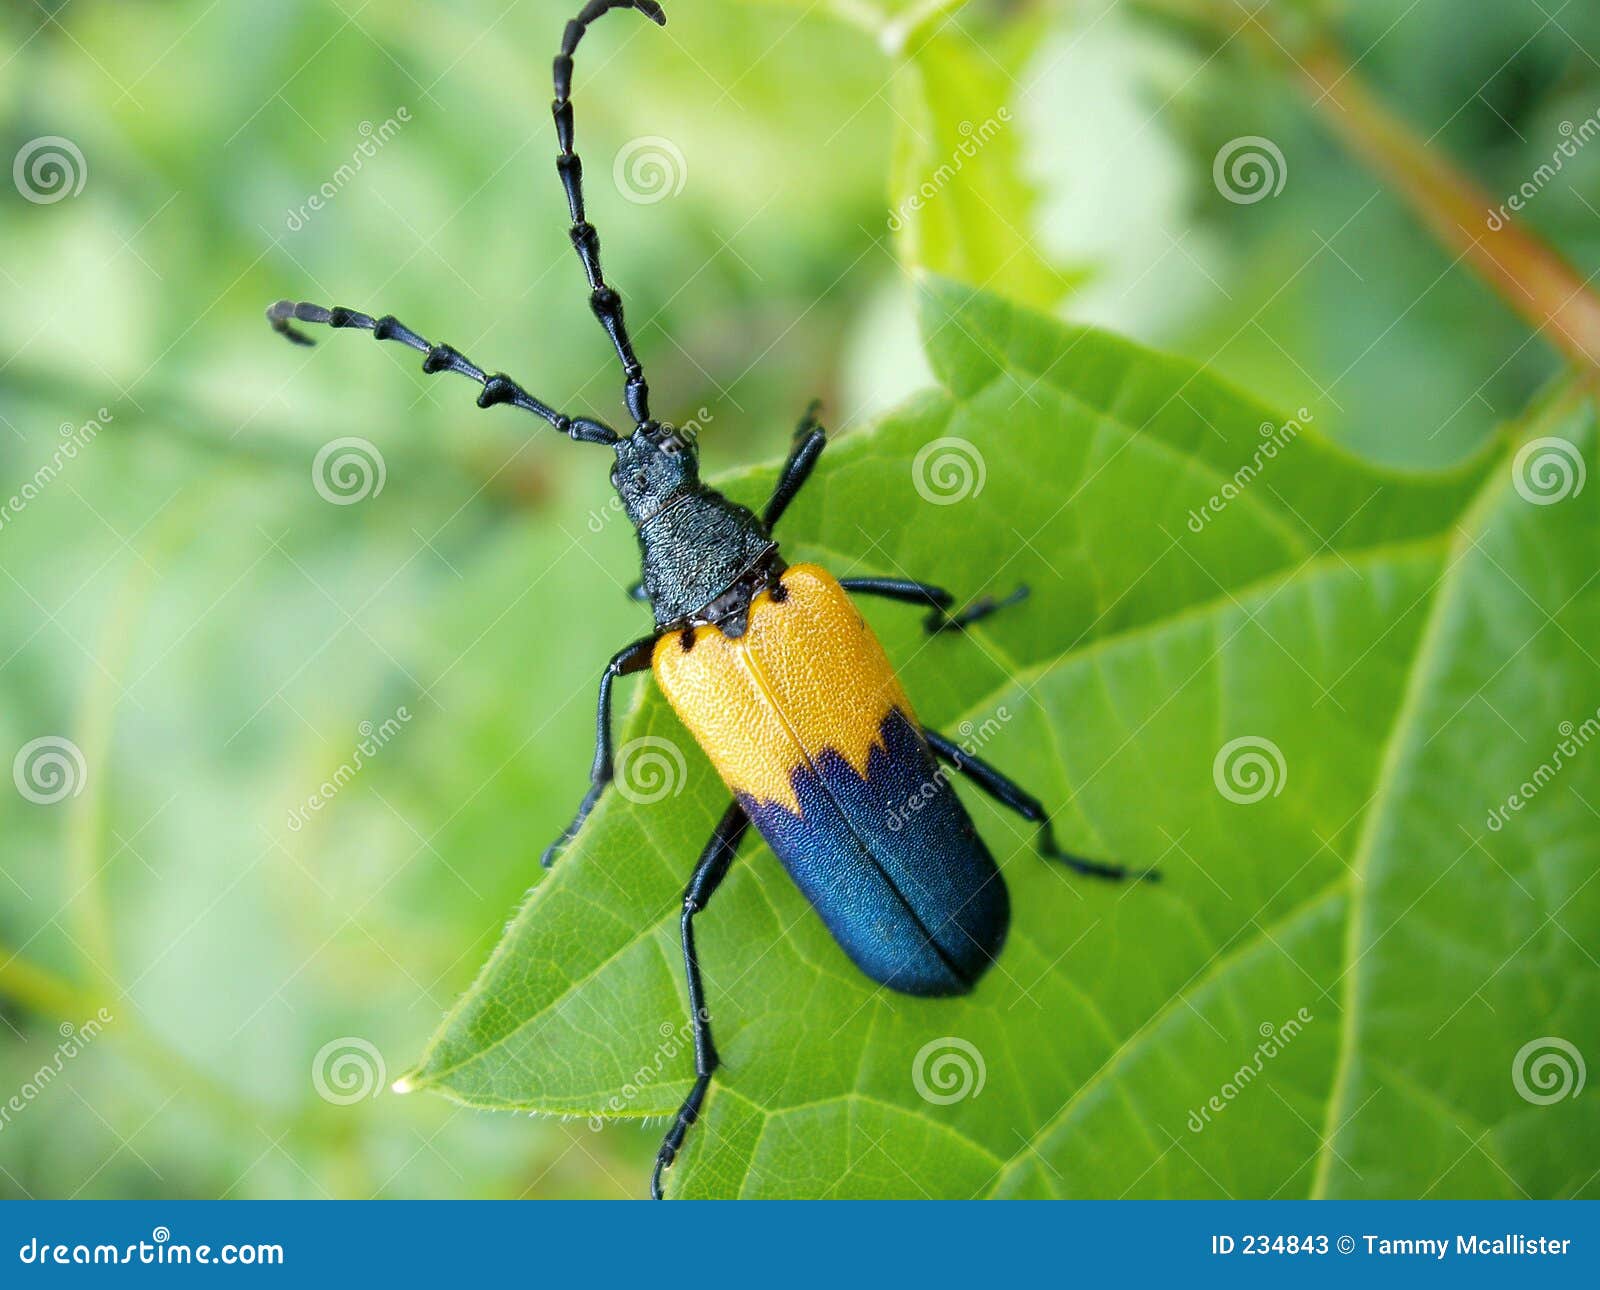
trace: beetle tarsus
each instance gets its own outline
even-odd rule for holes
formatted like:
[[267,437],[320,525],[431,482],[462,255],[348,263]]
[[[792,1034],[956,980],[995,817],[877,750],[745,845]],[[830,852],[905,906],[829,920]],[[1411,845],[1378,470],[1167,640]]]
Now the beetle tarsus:
[[1027,584],[1019,584],[1011,593],[999,599],[987,596],[979,598],[957,613],[950,615],[945,607],[934,608],[924,620],[924,629],[930,635],[950,631],[960,631],[1010,606],[1021,602],[1029,596],[1031,590]]

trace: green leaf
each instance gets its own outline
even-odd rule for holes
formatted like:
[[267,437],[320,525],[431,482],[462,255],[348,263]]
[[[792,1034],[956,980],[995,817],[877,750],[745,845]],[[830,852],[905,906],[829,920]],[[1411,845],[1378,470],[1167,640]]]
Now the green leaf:
[[[1580,751],[1494,831],[1486,815],[1552,756],[1563,720],[1595,732],[1600,586],[1594,487],[1547,506],[1525,500],[1503,449],[1447,473],[1409,474],[1371,468],[1323,440],[1308,409],[1291,424],[1188,365],[935,278],[923,286],[923,335],[942,388],[832,448],[783,525],[787,553],[847,572],[929,577],[968,595],[1030,582],[1032,599],[961,638],[926,639],[903,606],[865,606],[927,723],[966,735],[1051,807],[1069,848],[1164,869],[1161,885],[1114,886],[1081,879],[1037,857],[1027,827],[961,787],[1013,894],[1012,936],[994,967],[967,1000],[919,1001],[874,988],[845,959],[765,847],[750,841],[698,928],[723,1068],[669,1185],[686,1195],[1594,1195],[1600,1104],[1592,1093],[1544,1106],[1521,1097],[1511,1062],[1528,1041],[1553,1036],[1594,1052],[1600,979],[1591,948],[1600,940],[1600,750]],[[647,680],[620,738],[669,740],[670,793],[647,804],[610,791],[572,849],[533,894],[410,1078],[473,1105],[599,1116],[662,1116],[673,1111],[692,1077],[677,926],[681,888],[726,799],[714,775]],[[1525,430],[1593,473],[1594,409],[1566,395],[1541,408]],[[727,482],[739,498],[759,499],[772,476],[758,471]],[[574,801],[588,749],[570,749]],[[952,1102],[963,1067],[982,1090]]]
[[938,21],[888,38],[894,41],[893,99],[895,122],[889,227],[895,233],[903,262],[1046,308],[1054,306],[1083,275],[1064,273],[1040,254],[1030,219],[1035,195],[1023,176],[1021,126],[1015,112],[1016,71],[1035,42],[1032,26],[1004,33],[1004,41],[981,41],[957,24]]

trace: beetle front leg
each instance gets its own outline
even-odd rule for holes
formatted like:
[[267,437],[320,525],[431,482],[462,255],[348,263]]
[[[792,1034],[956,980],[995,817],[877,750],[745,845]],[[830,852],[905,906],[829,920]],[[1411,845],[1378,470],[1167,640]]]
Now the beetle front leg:
[[793,446],[763,514],[763,524],[770,531],[809,478],[827,441],[826,432],[815,417],[821,402],[814,400],[808,407],[794,433]]
[[964,750],[953,741],[935,731],[925,729],[924,736],[936,756],[967,777],[990,797],[1038,826],[1038,846],[1042,855],[1085,875],[1114,880],[1132,879],[1158,881],[1161,873],[1153,869],[1135,870],[1123,865],[1090,860],[1075,856],[1061,850],[1055,839],[1051,821],[1041,802],[996,768]]
[[640,638],[611,657],[601,678],[597,710],[597,738],[595,755],[590,775],[590,785],[572,821],[559,837],[545,851],[541,859],[542,866],[549,869],[557,855],[578,831],[614,775],[613,746],[611,726],[611,704],[613,683],[617,676],[633,674],[650,668],[656,637]]
[[651,1176],[651,1198],[662,1199],[661,1174],[672,1165],[691,1125],[697,1120],[706,1091],[719,1062],[713,1041],[693,932],[693,917],[704,909],[728,871],[751,820],[737,800],[728,806],[701,856],[684,894],[681,921],[681,936],[693,1030],[696,1080],[663,1140]]
[[953,594],[941,587],[906,579],[864,577],[841,580],[840,585],[848,591],[865,595],[873,595],[905,603],[927,605],[930,611],[924,621],[924,628],[930,634],[962,629],[1027,598],[1030,593],[1027,584],[1021,584],[1004,598],[982,597],[954,614],[948,612],[955,602]]

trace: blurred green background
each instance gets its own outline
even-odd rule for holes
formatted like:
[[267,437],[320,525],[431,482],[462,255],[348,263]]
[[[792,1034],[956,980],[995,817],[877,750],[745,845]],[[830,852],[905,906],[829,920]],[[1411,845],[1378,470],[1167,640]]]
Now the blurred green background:
[[[0,528],[0,751],[61,734],[83,751],[84,791],[54,806],[0,793],[0,1095],[62,1069],[0,1128],[0,1194],[46,1196],[618,1196],[635,1194],[658,1129],[489,1115],[387,1091],[345,1106],[320,1095],[312,1071],[330,1042],[361,1040],[355,1074],[401,1074],[490,950],[582,788],[599,663],[646,621],[622,590],[637,575],[630,532],[610,519],[605,459],[510,411],[475,412],[466,383],[422,376],[412,353],[350,335],[294,350],[267,332],[261,308],[282,295],[392,313],[567,410],[620,418],[616,366],[588,311],[552,163],[548,63],[575,0],[286,0],[270,5],[41,0],[0,10],[0,145],[9,160],[50,136],[69,141],[67,192],[28,195],[26,174],[0,186],[0,491],[13,496],[90,419],[104,427]],[[663,417],[702,421],[708,471],[778,455],[811,396],[843,434],[927,382],[911,319],[910,269],[924,264],[1202,361],[1375,458],[1417,464],[1460,460],[1557,369],[1554,356],[1328,136],[1300,91],[1208,4],[671,1],[666,33],[624,13],[599,24],[579,56],[574,100],[592,207]],[[1284,22],[1335,30],[1379,95],[1494,194],[1512,191],[1600,101],[1600,12],[1507,0],[1331,5],[1284,2]],[[1580,266],[1600,260],[1600,148],[1580,154],[1529,205],[1528,224]],[[1244,135],[1269,136],[1287,161],[1283,191],[1257,203],[1228,202],[1211,177],[1218,149]],[[342,435],[381,446],[384,487],[357,505],[328,505],[310,479],[317,451]],[[897,236],[895,209],[946,145],[1004,107],[1011,124]],[[393,733],[328,804],[290,819],[387,719]],[[624,163],[643,148],[666,161],[665,185],[640,194]]]

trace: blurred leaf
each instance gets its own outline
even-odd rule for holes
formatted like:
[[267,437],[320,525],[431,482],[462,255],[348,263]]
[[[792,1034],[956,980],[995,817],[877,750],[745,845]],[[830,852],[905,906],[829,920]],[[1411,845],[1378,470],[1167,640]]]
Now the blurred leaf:
[[[1600,926],[1600,895],[1583,887],[1596,847],[1579,798],[1551,790],[1496,835],[1483,836],[1483,810],[1529,775],[1562,718],[1579,719],[1595,705],[1582,645],[1598,627],[1592,489],[1557,506],[1530,506],[1512,489],[1503,458],[1485,457],[1452,474],[1407,474],[1370,468],[1185,365],[936,280],[924,292],[925,341],[944,388],[833,450],[794,512],[789,542],[840,567],[839,548],[871,549],[865,569],[932,576],[966,591],[1023,577],[1036,587],[1030,603],[966,640],[921,642],[907,613],[883,617],[883,635],[930,725],[1002,726],[985,753],[1045,795],[1070,846],[1165,868],[1163,886],[1128,889],[1085,883],[1039,860],[1018,823],[980,805],[979,819],[1012,887],[1015,922],[1006,952],[969,1000],[927,1002],[878,991],[855,972],[762,846],[750,845],[700,926],[724,1069],[672,1183],[690,1195],[1122,1195],[1564,1192],[1582,1182],[1596,1102],[1537,1108],[1517,1097],[1509,1062],[1528,1038],[1594,1033],[1597,972],[1580,948]],[[687,759],[687,788],[653,806],[609,794],[576,846],[525,907],[413,1077],[467,1103],[575,1114],[666,1115],[690,1074],[676,927],[681,886],[724,801],[713,775],[652,688],[622,736],[670,739]],[[984,478],[957,506],[919,505],[911,461],[937,438]],[[916,1066],[939,1046],[986,1073],[981,1095],[943,1106],[918,1097]],[[1488,616],[1511,602],[1538,649],[1538,685],[1504,661],[1524,635]],[[1231,775],[1222,750],[1246,738],[1272,790]],[[1251,462],[1260,472],[1196,529],[1191,520]],[[1600,761],[1571,768],[1572,792],[1600,802]],[[1559,425],[1592,461],[1592,414]],[[740,496],[759,496],[766,473],[735,480]]]
[[926,269],[1045,308],[1056,305],[1075,280],[1046,261],[1035,246],[1029,222],[1035,196],[1021,173],[1022,139],[1011,101],[1018,85],[1013,72],[1033,43],[1030,32],[1013,33],[1008,51],[992,40],[981,43],[960,27],[942,22],[931,34],[911,33],[898,53],[892,88],[896,118],[889,227],[897,234],[902,259],[911,266]]

